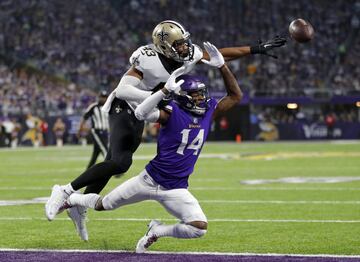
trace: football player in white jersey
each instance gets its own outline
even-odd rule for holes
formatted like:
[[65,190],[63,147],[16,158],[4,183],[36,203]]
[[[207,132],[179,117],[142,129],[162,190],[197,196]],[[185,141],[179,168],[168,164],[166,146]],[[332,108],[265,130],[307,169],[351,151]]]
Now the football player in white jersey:
[[[67,198],[73,193],[86,186],[84,193],[98,193],[102,190],[113,175],[125,173],[130,167],[132,163],[132,156],[140,144],[144,123],[135,117],[134,111],[139,104],[154,92],[163,87],[172,72],[184,65],[187,69],[186,74],[198,63],[202,60],[209,60],[209,54],[191,42],[190,33],[178,22],[167,20],[158,24],[152,32],[152,44],[139,47],[130,58],[131,67],[122,77],[116,89],[111,93],[102,109],[109,112],[110,130],[109,150],[105,160],[93,166],[67,185],[54,185],[51,195],[45,206],[47,220],[53,220]],[[251,54],[264,54],[275,57],[269,51],[275,48],[283,46],[287,41],[283,38],[277,37],[269,41],[254,46],[232,47],[219,49],[225,60],[230,61]],[[87,240],[88,236],[85,224],[86,208],[72,207],[68,213],[73,221],[82,240]],[[159,117],[159,110],[155,110],[146,117],[150,121],[156,121]]]

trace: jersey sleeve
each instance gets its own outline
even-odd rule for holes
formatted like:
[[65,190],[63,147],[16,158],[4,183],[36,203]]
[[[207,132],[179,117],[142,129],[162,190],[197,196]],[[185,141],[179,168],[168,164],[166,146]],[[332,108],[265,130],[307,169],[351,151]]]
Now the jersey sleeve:
[[153,60],[157,58],[157,52],[153,49],[151,45],[145,45],[147,46],[142,46],[137,49],[131,56],[129,60],[130,64],[136,69],[143,73],[153,68],[154,62]]
[[162,108],[161,109],[165,111],[170,114],[171,114],[173,109],[172,105],[168,104]]
[[179,110],[178,105],[172,100],[164,107],[161,109],[170,114],[170,116],[168,120],[164,125],[164,127],[169,128],[170,125],[171,127],[171,124],[168,124],[173,122],[172,118],[176,115],[178,110]]

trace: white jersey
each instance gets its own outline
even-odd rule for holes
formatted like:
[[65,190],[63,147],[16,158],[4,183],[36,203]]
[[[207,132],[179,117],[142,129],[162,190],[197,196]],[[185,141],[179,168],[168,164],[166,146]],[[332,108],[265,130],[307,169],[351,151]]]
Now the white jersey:
[[[143,78],[140,82],[135,88],[146,91],[151,91],[160,84],[163,83],[165,84],[173,70],[175,69],[172,65],[168,65],[169,62],[165,59],[161,59],[158,52],[156,52],[153,44],[143,46],[139,47],[131,56],[129,60],[131,65],[138,70],[142,72]],[[203,52],[199,46],[194,45],[194,53],[192,61],[183,62],[187,65],[186,69],[185,74],[191,71],[194,67],[197,62],[203,58]],[[115,97],[115,90],[109,96],[102,110],[106,112],[110,112],[111,104]],[[138,105],[140,101],[134,101],[126,100],[127,103],[133,111]],[[181,63],[179,63],[180,68]],[[177,63],[173,61],[175,64]],[[172,67],[171,69],[168,68]]]
[[[170,76],[171,72],[167,71],[164,65],[160,59],[158,51],[156,52],[153,44],[143,46],[139,47],[131,56],[129,60],[132,65],[143,74],[143,78],[140,83],[137,87],[142,90],[149,91],[154,89],[158,84],[166,82]],[[201,48],[194,44],[194,53],[193,60],[188,62],[183,63],[189,65],[185,73],[185,74],[191,71],[199,60],[202,59],[203,55]]]

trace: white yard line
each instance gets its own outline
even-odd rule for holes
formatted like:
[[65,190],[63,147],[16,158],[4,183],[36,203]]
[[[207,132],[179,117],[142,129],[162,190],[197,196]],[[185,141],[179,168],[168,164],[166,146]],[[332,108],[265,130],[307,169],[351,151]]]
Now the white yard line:
[[[235,223],[233,222],[242,223],[247,223],[245,222],[253,223],[253,222],[257,223],[261,222],[262,223],[338,223],[343,224],[341,223],[347,224],[352,223],[350,224],[360,223],[360,220],[313,220],[291,219],[222,219],[209,219],[208,222],[221,222],[228,223],[226,222]],[[161,218],[93,218],[89,221],[123,221],[144,222],[148,222],[154,219],[164,221],[178,221],[177,219]],[[34,221],[38,220],[43,221],[48,221],[44,216],[44,218],[36,217],[0,217],[0,221],[13,221],[17,220],[22,221]],[[69,218],[56,218],[56,220],[61,221],[66,221],[71,219]]]
[[258,187],[254,186],[256,187],[249,187],[238,189],[239,190],[251,190],[258,191],[256,190],[263,191],[360,191],[360,188],[356,188],[336,187],[328,187],[324,188],[320,187],[290,187],[292,186],[286,187]]
[[[178,252],[156,251],[149,251],[146,253],[153,254],[160,254],[183,255],[203,255],[226,256],[264,256],[275,257],[279,256],[280,257],[284,256],[299,257],[312,257],[317,258],[315,257],[332,258],[360,258],[360,255],[345,255],[323,254],[309,254],[279,253],[238,253],[228,252],[230,253],[224,252]],[[0,252],[49,252],[70,253],[74,252],[79,253],[134,253],[134,251],[124,250],[92,250],[70,249],[24,249],[4,248],[0,248]]]
[[310,200],[287,201],[279,200],[199,200],[200,203],[214,203],[214,204],[218,203],[239,204],[327,204],[334,205],[341,204],[341,205],[345,204],[356,205],[360,204],[360,201],[322,201],[314,200],[316,201]]
[[[325,205],[359,205],[360,201],[354,200],[349,201],[331,200],[294,200],[290,201],[282,200],[219,200],[213,199],[211,200],[207,199],[201,200],[200,198],[199,203],[224,204],[264,204],[295,205],[299,204],[302,205],[306,204]],[[8,200],[0,200],[0,207],[3,206],[26,205],[27,204],[43,204],[47,202],[48,197],[40,197],[38,198],[30,199]]]
[[[223,191],[360,191],[360,188],[333,187],[325,187],[327,188],[318,187],[279,187],[240,187],[191,187],[190,185],[189,190],[192,191],[218,191],[216,190]],[[35,191],[47,190],[51,190],[51,186],[47,187],[33,186],[0,186],[0,191],[24,190]],[[218,179],[209,179],[208,181],[214,182],[217,181],[221,181]],[[196,179],[192,181],[201,181]]]
[[[10,177],[13,176],[24,176],[28,177],[31,175],[39,175],[46,174],[50,175],[53,174],[62,173],[77,174],[78,172],[82,172],[86,169],[82,168],[70,168],[72,169],[66,168],[57,168],[59,169],[47,170],[49,169],[37,170],[28,170],[20,172],[16,172],[12,171],[6,174]],[[33,179],[31,176],[29,179]],[[48,177],[51,178],[53,177]]]
[[47,187],[29,187],[15,186],[11,187],[11,186],[9,187],[0,187],[0,190],[3,191],[20,191],[18,190],[25,191],[27,190],[32,191],[38,191],[47,190],[51,190],[51,186]]
[[[237,191],[360,191],[360,188],[338,188],[334,187],[334,188],[329,187],[325,188],[319,187],[299,187],[295,188],[289,187],[191,187],[190,185],[189,190],[204,191],[209,191],[216,190],[223,191],[221,190],[228,191],[226,190]],[[1,191],[1,186],[0,189]]]
[[[247,154],[247,153],[230,152],[208,153],[202,153],[198,158],[207,159],[235,160],[272,160],[277,159],[298,158],[321,157],[332,157],[343,156],[356,157],[360,156],[360,152],[322,152],[315,151],[311,152],[286,152],[282,153],[276,152],[261,153],[255,152]],[[58,161],[60,157],[62,161],[82,161],[87,159],[89,157],[76,154],[72,155],[66,154],[67,155],[55,156],[48,156],[40,155],[36,156],[31,160],[42,161],[40,160],[49,161]],[[154,158],[154,153],[150,154],[135,154],[133,157],[134,160],[150,160]],[[16,152],[11,150],[8,151],[4,150],[0,150],[0,153],[7,152]],[[30,151],[25,149],[20,151]],[[10,161],[13,162],[15,163],[17,161]]]

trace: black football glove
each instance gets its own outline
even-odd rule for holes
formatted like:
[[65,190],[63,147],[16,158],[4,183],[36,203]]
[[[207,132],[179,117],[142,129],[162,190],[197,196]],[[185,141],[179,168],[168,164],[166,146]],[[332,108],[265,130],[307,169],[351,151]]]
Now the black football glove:
[[280,47],[286,44],[287,40],[283,37],[277,36],[276,37],[263,43],[261,42],[263,41],[259,40],[259,44],[254,46],[251,46],[250,49],[251,54],[262,54],[267,55],[276,59],[278,58],[277,56],[272,53],[269,53],[269,51],[275,48]]

